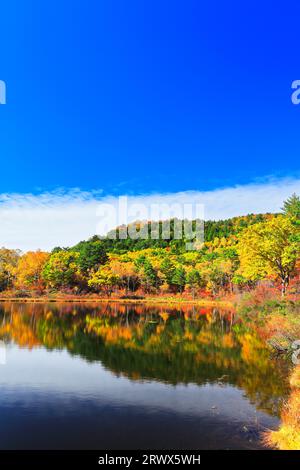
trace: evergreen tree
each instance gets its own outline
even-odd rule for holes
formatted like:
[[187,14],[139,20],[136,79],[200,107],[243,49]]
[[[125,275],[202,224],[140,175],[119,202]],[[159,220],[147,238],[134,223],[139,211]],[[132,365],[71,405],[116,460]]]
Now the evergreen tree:
[[148,287],[156,287],[156,289],[159,285],[159,281],[160,281],[156,271],[149,260],[146,260],[143,267],[143,272],[145,281]]
[[183,267],[180,266],[175,269],[175,272],[172,279],[172,284],[176,286],[179,290],[181,294],[182,293],[185,287],[186,283],[186,273]]
[[284,203],[282,210],[285,215],[291,217],[295,218],[300,220],[300,199],[294,192]]
[[175,273],[176,268],[175,267],[173,263],[168,256],[162,261],[161,266],[161,271],[163,274],[165,278],[166,283],[170,286],[172,285],[172,279]]
[[186,281],[187,285],[191,288],[193,296],[193,299],[195,296],[195,289],[200,286],[201,281],[201,277],[199,271],[196,269],[191,269],[193,270],[189,271],[186,277]]

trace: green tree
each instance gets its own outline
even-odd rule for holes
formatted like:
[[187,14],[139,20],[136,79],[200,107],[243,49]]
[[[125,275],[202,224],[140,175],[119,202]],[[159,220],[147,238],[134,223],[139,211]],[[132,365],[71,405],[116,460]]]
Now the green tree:
[[188,285],[192,292],[193,298],[195,298],[195,290],[200,287],[201,283],[201,276],[198,270],[196,269],[190,269],[192,270],[188,271],[186,278],[186,284]]
[[175,274],[176,268],[174,264],[169,257],[168,255],[166,258],[164,258],[161,264],[160,269],[164,277],[165,282],[167,283],[169,287],[171,287],[173,283],[173,278]]
[[299,220],[300,220],[300,199],[295,193],[285,201],[282,210],[285,215],[289,217],[295,218]]
[[174,274],[172,278],[172,285],[175,285],[178,289],[180,293],[182,293],[185,287],[186,283],[186,273],[184,268],[180,266],[176,268]]
[[92,269],[98,269],[102,265],[106,263],[108,258],[102,242],[98,240],[94,241],[83,242],[77,245],[72,251],[78,251],[80,255],[78,259],[78,265],[82,272],[86,273]]
[[54,288],[59,288],[74,287],[81,279],[79,266],[78,264],[78,260],[80,256],[80,253],[71,251],[66,251],[62,250],[54,253],[50,257],[50,258],[44,267],[42,275],[48,286]]
[[148,291],[149,290],[153,287],[158,288],[160,283],[160,280],[156,269],[155,269],[150,261],[146,259],[143,266],[143,278],[147,287]]

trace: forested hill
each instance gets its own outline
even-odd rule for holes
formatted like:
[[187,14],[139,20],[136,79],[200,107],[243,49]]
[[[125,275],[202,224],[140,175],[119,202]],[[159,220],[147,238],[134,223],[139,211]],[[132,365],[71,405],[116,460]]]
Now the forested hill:
[[[173,219],[167,225],[170,229],[169,238],[165,239],[165,222],[137,222],[129,226],[119,227],[115,239],[109,234],[105,237],[95,236],[72,247],[66,248],[55,248],[51,253],[38,250],[22,254],[19,250],[0,248],[0,291],[6,291],[8,295],[19,296],[58,292],[74,294],[126,295],[136,293],[143,296],[147,294],[173,294],[186,292],[194,297],[208,294],[214,296],[221,294],[233,293],[235,289],[252,289],[262,280],[268,280],[285,295],[292,282],[297,282],[300,264],[300,198],[293,194],[284,204],[281,214],[254,214],[218,221],[205,221],[204,245],[195,240],[195,248],[186,245],[192,240],[179,237],[177,219]],[[127,230],[131,236],[142,230],[141,238],[127,236]],[[153,232],[153,224],[156,233],[153,239]],[[124,232],[124,238],[117,237]]]
[[[287,207],[282,214],[252,214],[219,221],[208,221],[204,222],[205,230],[204,245],[196,240],[195,249],[191,250],[186,244],[192,240],[176,237],[178,219],[170,219],[170,235],[168,240],[159,236],[165,226],[162,222],[136,222],[130,226],[124,226],[102,238],[95,236],[66,250],[58,249],[51,254],[43,272],[47,285],[54,287],[61,286],[61,280],[58,284],[55,276],[67,267],[67,272],[73,272],[73,279],[71,283],[81,289],[87,289],[105,293],[110,296],[112,292],[139,292],[143,295],[151,293],[182,293],[186,288],[195,296],[199,290],[215,295],[220,292],[233,292],[235,285],[253,287],[260,279],[272,279],[282,284],[282,295],[285,295],[290,279],[296,272],[299,249],[299,230],[300,200],[294,195],[291,204],[297,208],[296,214]],[[132,234],[142,230],[142,238],[126,236],[126,231]],[[150,236],[154,227],[156,238]],[[271,256],[266,258],[265,254],[270,251]]]
[[[148,224],[149,239],[132,239],[129,237],[126,239],[119,239],[119,229],[116,230],[116,239],[111,238],[112,232],[108,233],[106,237],[100,237],[96,235],[89,240],[80,242],[71,249],[79,252],[86,245],[100,240],[105,252],[124,253],[128,251],[137,251],[149,248],[171,248],[172,251],[181,252],[185,251],[186,244],[187,240],[185,238],[178,240],[174,240],[174,218],[170,222],[170,239],[166,240],[161,238],[161,236],[157,239],[151,239],[150,234],[151,222],[136,223],[141,228]],[[244,216],[235,217],[228,219],[216,221],[209,220],[204,222],[204,242],[210,242],[217,238],[228,238],[239,233],[245,228],[256,223],[264,221],[275,215],[267,213],[265,214],[251,214]],[[157,223],[159,232],[161,235],[162,223]]]

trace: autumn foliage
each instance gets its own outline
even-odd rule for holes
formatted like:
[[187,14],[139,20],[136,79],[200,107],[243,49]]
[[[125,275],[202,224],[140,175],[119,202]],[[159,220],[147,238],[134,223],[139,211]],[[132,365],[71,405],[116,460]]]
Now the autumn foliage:
[[[39,251],[21,254],[19,251],[2,248],[0,252],[0,289],[5,297],[8,290],[13,296],[48,295],[57,292],[62,292],[74,295],[133,296],[177,295],[194,299],[207,296],[214,297],[238,295],[265,286],[271,291],[281,292],[283,296],[290,292],[297,298],[300,260],[300,227],[298,215],[300,200],[295,195],[284,203],[284,209],[282,214],[251,215],[217,222],[206,222],[205,243],[194,251],[187,251],[185,240],[174,239],[174,221],[171,221],[170,240],[132,239],[115,239],[94,237],[87,241],[83,241],[70,248],[56,248],[50,253]],[[146,228],[139,224],[141,231]]]

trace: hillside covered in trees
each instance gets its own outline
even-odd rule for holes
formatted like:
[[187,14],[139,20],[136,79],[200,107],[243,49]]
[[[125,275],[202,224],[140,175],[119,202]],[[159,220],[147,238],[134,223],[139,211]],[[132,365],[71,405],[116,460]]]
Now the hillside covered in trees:
[[[72,247],[65,248],[57,247],[50,253],[39,251],[23,253],[17,250],[0,248],[0,289],[3,296],[20,296],[53,295],[60,293],[76,295],[115,296],[173,295],[178,294],[194,298],[208,296],[222,296],[245,290],[250,290],[259,284],[264,283],[273,288],[280,290],[283,296],[289,291],[296,295],[300,292],[299,274],[300,256],[300,198],[294,194],[284,204],[280,214],[255,214],[218,221],[205,221],[204,226],[204,243],[193,251],[186,251],[186,239],[177,240],[174,236],[174,225],[177,220],[171,220],[170,239],[134,239],[130,238],[122,239],[116,238],[95,236]],[[147,228],[150,234],[151,222],[146,222]],[[162,226],[158,223],[158,229],[160,234]]]

